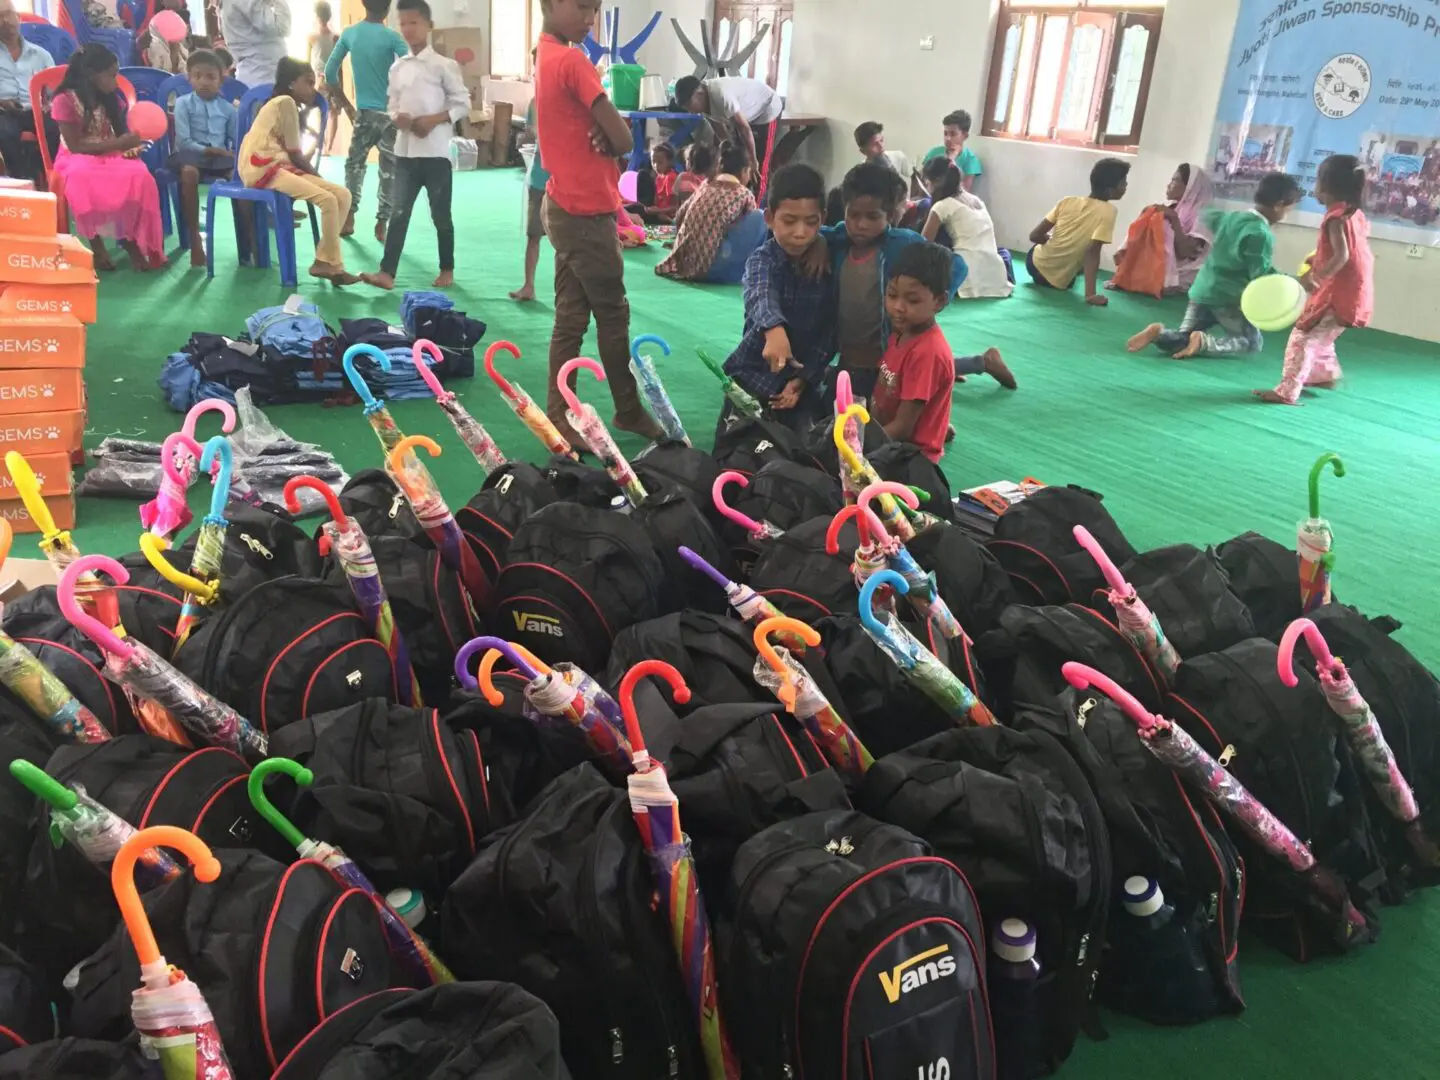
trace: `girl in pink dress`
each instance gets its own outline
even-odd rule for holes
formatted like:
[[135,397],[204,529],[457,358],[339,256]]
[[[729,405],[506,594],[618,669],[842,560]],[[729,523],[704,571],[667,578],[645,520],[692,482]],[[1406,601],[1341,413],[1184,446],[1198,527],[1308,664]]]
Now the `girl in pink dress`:
[[1334,343],[1347,327],[1366,327],[1373,311],[1373,258],[1369,244],[1370,227],[1362,208],[1366,171],[1354,155],[1332,155],[1322,162],[1317,173],[1315,197],[1326,209],[1311,270],[1299,279],[1310,296],[1287,342],[1282,380],[1273,390],[1257,390],[1253,393],[1264,402],[1297,405],[1303,387],[1332,388],[1342,376]]
[[102,237],[116,238],[136,269],[149,270],[165,264],[157,185],[138,155],[145,143],[126,127],[127,104],[117,90],[118,62],[106,47],[92,43],[76,51],[51,106],[51,115],[59,127],[64,142],[55,160],[55,170],[63,179],[65,197],[78,234],[91,242],[96,270],[115,269]]

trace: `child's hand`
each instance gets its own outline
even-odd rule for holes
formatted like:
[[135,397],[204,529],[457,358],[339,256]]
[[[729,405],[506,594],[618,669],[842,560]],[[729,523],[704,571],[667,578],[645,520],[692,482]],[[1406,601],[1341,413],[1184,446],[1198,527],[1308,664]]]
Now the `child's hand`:
[[411,122],[410,130],[416,135],[422,138],[429,135],[438,125],[438,121],[434,118],[430,116],[415,117]]
[[772,408],[778,411],[787,411],[794,408],[798,404],[805,385],[802,379],[797,377],[788,381],[781,393],[772,397],[769,403]]
[[787,365],[795,363],[788,335],[783,327],[775,327],[766,331],[765,342],[762,354],[774,374],[782,371]]
[[811,280],[818,280],[828,274],[830,267],[830,257],[828,243],[822,239],[817,237],[799,260],[801,270],[805,277]]
[[1102,295],[1097,294],[1087,296],[1085,302],[1089,305],[1097,307],[1103,307],[1108,306],[1108,298]]
[[590,137],[592,147],[597,153],[613,157],[615,155],[608,138],[597,123],[591,128]]
[[145,141],[133,133],[128,132],[117,139],[118,148],[123,152],[127,152],[141,149],[145,145]]

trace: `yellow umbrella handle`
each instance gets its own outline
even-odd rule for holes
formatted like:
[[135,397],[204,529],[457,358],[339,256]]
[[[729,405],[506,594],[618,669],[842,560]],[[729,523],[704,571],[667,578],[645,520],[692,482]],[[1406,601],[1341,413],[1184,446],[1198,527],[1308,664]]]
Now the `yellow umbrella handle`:
[[866,407],[857,403],[853,403],[836,416],[833,431],[833,438],[841,459],[853,471],[859,472],[865,465],[844,437],[845,424],[854,417],[862,428],[870,422],[870,416]]
[[147,532],[141,535],[139,545],[148,562],[165,580],[204,603],[209,603],[215,596],[217,589],[215,584],[203,581],[174,567],[161,553],[171,546],[166,539]]
[[30,517],[42,533],[42,543],[50,543],[62,536],[40,492],[40,484],[31,466],[23,455],[14,450],[5,454],[5,462],[15,487]]

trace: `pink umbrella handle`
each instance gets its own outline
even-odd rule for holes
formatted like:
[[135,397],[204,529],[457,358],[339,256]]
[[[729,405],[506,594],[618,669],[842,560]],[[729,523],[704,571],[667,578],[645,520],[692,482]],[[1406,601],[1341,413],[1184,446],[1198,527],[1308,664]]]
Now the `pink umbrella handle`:
[[86,574],[102,570],[121,585],[127,584],[130,576],[127,570],[114,559],[103,555],[87,555],[77,559],[68,566],[62,574],[57,589],[58,606],[67,619],[104,651],[114,655],[121,660],[128,660],[134,652],[134,646],[124,641],[110,628],[83,610],[76,600],[75,591],[79,579]]
[[1077,542],[1090,554],[1101,570],[1111,590],[1127,596],[1134,595],[1134,589],[1121,573],[1112,560],[1089,531],[1083,525],[1076,525],[1072,531]]
[[513,398],[517,396],[516,390],[503,376],[499,374],[494,365],[494,358],[497,353],[502,351],[507,352],[514,358],[518,360],[521,355],[520,349],[508,340],[495,341],[486,351],[482,362],[488,375],[504,395],[508,398]]
[[188,410],[182,425],[181,433],[193,439],[199,418],[207,412],[220,412],[222,419],[222,433],[233,433],[236,421],[236,410],[227,402],[213,397],[198,402]]
[[729,506],[724,500],[724,487],[730,483],[736,483],[743,487],[749,487],[749,480],[741,472],[730,470],[720,474],[713,483],[711,493],[714,506],[722,516],[743,528],[749,533],[763,531],[764,524]]
[[[912,510],[918,509],[920,501],[916,493],[906,485],[890,481],[877,481],[869,485],[860,492],[857,502],[869,511],[871,500],[882,494],[889,494]],[[889,536],[883,526],[874,534],[877,540]]]
[[1287,687],[1295,687],[1299,683],[1294,671],[1293,653],[1298,640],[1303,634],[1306,643],[1320,668],[1330,670],[1338,664],[1319,628],[1309,618],[1300,618],[1290,623],[1282,635],[1277,656],[1277,671],[1280,678]]
[[187,481],[175,464],[176,449],[182,446],[198,461],[203,453],[203,449],[197,441],[183,430],[167,436],[162,446],[161,464],[163,473],[174,483],[184,490]]
[[570,411],[577,416],[583,416],[583,404],[577,396],[574,389],[570,384],[572,374],[577,370],[582,368],[591,372],[600,381],[605,381],[606,377],[602,366],[593,359],[585,357],[576,357],[562,364],[557,375],[557,382],[560,393]]
[[1125,712],[1140,728],[1142,732],[1162,726],[1162,720],[1144,708],[1137,699],[1107,676],[1089,666],[1073,662],[1062,664],[1062,674],[1072,687],[1082,690],[1094,687],[1100,690]]
[[443,401],[453,399],[454,393],[446,391],[424,358],[427,353],[438,363],[444,360],[443,352],[435,343],[427,339],[417,339],[412,350],[412,361],[420,376],[437,400]]
[[836,555],[839,551],[839,533],[844,524],[852,517],[858,518],[857,526],[862,547],[869,547],[876,538],[887,536],[883,523],[870,507],[853,504],[841,509],[832,520],[826,532],[825,543],[827,554]]
[[835,405],[836,415],[843,415],[854,402],[850,373],[842,370],[838,374],[836,380],[836,401]]
[[650,675],[659,676],[669,683],[676,703],[685,704],[691,697],[690,691],[679,671],[668,663],[654,659],[640,661],[628,670],[620,682],[617,693],[625,725],[627,737],[634,756],[648,758],[634,703],[634,693],[639,680]]

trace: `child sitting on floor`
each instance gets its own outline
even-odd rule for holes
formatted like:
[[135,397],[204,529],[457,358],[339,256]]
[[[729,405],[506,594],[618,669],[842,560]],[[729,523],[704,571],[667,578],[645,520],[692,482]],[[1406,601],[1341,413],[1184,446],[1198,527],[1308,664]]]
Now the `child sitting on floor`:
[[674,187],[677,211],[701,186],[716,173],[716,160],[714,151],[708,147],[697,143],[692,143],[685,152],[686,171],[677,175]]
[[1206,215],[1206,225],[1213,237],[1208,257],[1190,289],[1188,307],[1179,327],[1172,329],[1153,323],[1129,340],[1129,351],[1136,352],[1153,343],[1162,352],[1179,360],[1200,356],[1230,356],[1258,352],[1263,345],[1261,332],[1248,321],[1240,307],[1241,296],[1252,280],[1275,272],[1272,263],[1274,236],[1271,227],[1282,221],[1301,196],[1299,186],[1291,176],[1274,171],[1261,178],[1256,189],[1253,209],[1225,212],[1215,211]]
[[1038,286],[1069,290],[1083,269],[1086,304],[1103,307],[1109,302],[1098,290],[1097,283],[1102,247],[1112,241],[1117,214],[1114,202],[1125,195],[1130,164],[1115,158],[1106,158],[1097,163],[1091,171],[1091,193],[1088,197],[1072,196],[1062,199],[1031,233],[1030,240],[1035,246],[1027,253],[1026,264],[1033,282]]
[[886,150],[883,124],[873,121],[867,121],[857,126],[854,132],[854,136],[857,148],[867,162],[877,162],[888,166],[898,174],[908,184],[912,171],[910,160],[902,151]]
[[[199,184],[230,179],[234,169],[237,134],[237,108],[221,96],[222,72],[220,59],[209,50],[198,50],[189,56],[187,70],[192,93],[176,97],[174,108],[175,149],[169,161],[169,170],[179,177],[182,210],[191,238],[191,267],[204,266],[206,261],[205,239],[199,226]],[[249,215],[241,215],[241,221],[250,221]]]
[[924,166],[923,176],[931,195],[931,203],[921,232],[925,239],[947,246],[965,261],[968,271],[966,281],[957,294],[959,298],[1009,297],[1013,290],[1004,261],[999,253],[992,219],[983,201],[963,187],[961,169],[941,155]]
[[679,175],[674,168],[675,154],[674,148],[667,143],[660,143],[650,150],[650,166],[642,170],[637,179],[637,191],[641,207],[641,215],[646,224],[669,224],[674,222],[677,208],[676,185]]
[[702,280],[707,277],[728,231],[742,218],[757,207],[750,188],[751,170],[746,149],[738,143],[725,143],[720,151],[721,173],[704,184],[680,209],[675,218],[678,230],[673,250],[654,270],[658,275],[683,280]]

